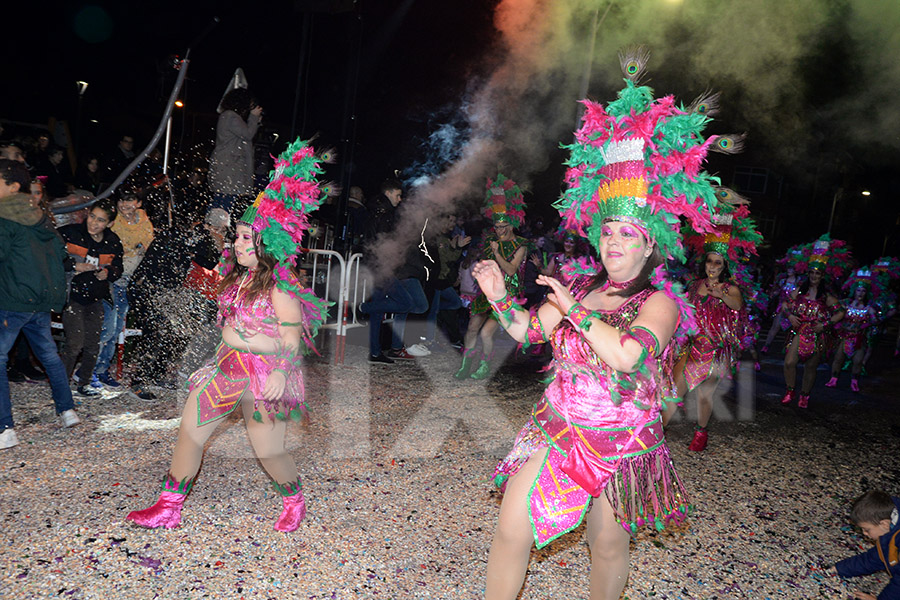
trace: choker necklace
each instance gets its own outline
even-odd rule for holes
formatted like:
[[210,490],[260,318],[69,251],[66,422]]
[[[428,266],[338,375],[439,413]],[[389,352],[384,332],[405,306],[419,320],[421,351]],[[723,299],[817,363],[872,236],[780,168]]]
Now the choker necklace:
[[631,285],[637,278],[634,278],[625,282],[615,282],[608,278],[602,287],[600,291],[604,291],[610,287],[617,289],[625,289]]

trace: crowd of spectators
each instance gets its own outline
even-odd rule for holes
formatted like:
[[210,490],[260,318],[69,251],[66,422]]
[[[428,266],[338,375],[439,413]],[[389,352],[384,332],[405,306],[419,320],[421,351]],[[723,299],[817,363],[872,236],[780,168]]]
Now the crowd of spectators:
[[[51,381],[58,412],[74,425],[73,392],[76,401],[127,386],[142,399],[154,401],[153,387],[175,387],[206,358],[215,335],[217,260],[229,241],[233,215],[242,212],[267,182],[253,174],[260,152],[254,141],[263,111],[243,89],[226,95],[213,150],[199,165],[169,179],[163,173],[161,151],[153,148],[114,190],[107,189],[136,160],[135,137],[124,132],[107,152],[86,152],[77,158],[69,148],[55,144],[50,133],[10,136],[0,130],[0,157],[28,182],[13,193],[5,186],[0,198],[0,226],[8,221],[21,227],[22,213],[41,214],[39,229],[45,243],[64,249],[61,259],[65,276],[43,285],[65,300],[62,305],[45,301],[37,312],[48,317],[40,323],[41,336],[30,337],[27,322],[3,350],[5,382],[0,380],[0,394],[9,405],[9,382]],[[369,313],[369,362],[387,364],[437,352],[454,352],[462,348],[469,304],[478,291],[469,269],[480,256],[482,234],[490,223],[458,211],[431,219],[421,239],[403,246],[404,257],[396,271],[374,282],[359,314]],[[391,235],[402,213],[403,183],[389,178],[367,193],[362,185],[349,185],[344,202],[327,205],[312,215],[320,238],[312,240],[349,255],[360,251],[371,272],[378,271],[377,239]],[[542,223],[534,222],[538,229],[519,232],[533,241],[526,279],[534,303],[544,291],[532,283],[553,249]],[[18,285],[9,253],[0,256],[0,284]],[[58,363],[49,360],[47,340],[55,328],[58,346],[53,346]],[[130,332],[140,333],[126,347],[123,361],[122,343]],[[12,430],[11,414],[1,427]],[[473,215],[480,199],[470,198]],[[22,310],[18,304],[0,310]],[[416,323],[407,330],[407,318]]]

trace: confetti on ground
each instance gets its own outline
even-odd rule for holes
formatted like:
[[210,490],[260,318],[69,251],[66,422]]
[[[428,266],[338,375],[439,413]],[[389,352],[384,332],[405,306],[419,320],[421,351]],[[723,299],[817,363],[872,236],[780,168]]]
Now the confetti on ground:
[[[152,505],[172,451],[181,409],[178,393],[159,388],[157,401],[143,401],[128,392],[81,400],[82,425],[64,430],[54,416],[48,386],[37,384],[11,385],[20,446],[0,452],[0,506],[5,542],[0,549],[0,596],[7,598],[395,598],[477,599],[483,597],[484,569],[500,501],[488,478],[543,388],[533,362],[509,361],[490,380],[459,382],[452,378],[459,358],[449,352],[391,366],[366,365],[363,348],[349,347],[346,366],[333,366],[324,359],[311,359],[306,368],[312,420],[289,427],[287,444],[303,476],[309,512],[299,530],[289,535],[271,529],[281,505],[250,448],[240,420],[223,422],[210,442],[200,477],[186,503],[181,528],[147,531],[124,523],[126,513]],[[686,451],[692,424],[682,419],[667,431],[674,459],[698,509],[683,527],[660,534],[642,532],[633,543],[626,599],[689,599],[846,598],[852,588],[878,592],[886,579],[878,575],[844,584],[823,574],[822,568],[869,546],[848,522],[849,502],[870,485],[900,494],[900,476],[894,455],[865,448],[896,447],[899,428],[895,400],[875,402],[871,398],[896,398],[897,368],[869,380],[860,402],[823,401],[806,411],[778,404],[778,360],[769,360],[759,378],[756,412],[751,420],[714,421],[708,451],[699,455]],[[585,598],[590,565],[587,547],[579,530],[533,555],[522,599]]]

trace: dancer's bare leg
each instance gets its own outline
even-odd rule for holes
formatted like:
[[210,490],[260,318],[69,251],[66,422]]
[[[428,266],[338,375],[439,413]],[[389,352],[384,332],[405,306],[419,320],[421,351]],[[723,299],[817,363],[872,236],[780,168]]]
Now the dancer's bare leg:
[[466,350],[470,349],[475,347],[477,340],[479,331],[485,323],[488,318],[488,314],[472,314],[464,337],[464,345]]
[[486,582],[486,600],[515,600],[519,593],[523,584],[534,540],[531,528],[528,497],[530,490],[546,456],[547,451],[539,451],[532,455],[514,476],[509,479],[502,503],[488,559]]
[[796,385],[796,370],[799,360],[798,350],[799,344],[799,336],[795,336],[787,350],[785,357],[784,368],[784,376],[787,388],[794,389]]
[[815,353],[805,362],[801,392],[804,395],[809,395],[815,383],[817,372],[817,368],[821,358],[821,351]]
[[594,499],[593,504],[588,514],[585,534],[590,548],[591,558],[590,600],[619,600],[627,581],[630,565],[630,534],[615,520],[615,514],[605,493]]
[[835,356],[831,366],[831,377],[838,377],[842,368],[845,358],[844,345],[842,341],[840,341],[837,348],[835,352]]
[[706,427],[710,419],[713,405],[713,398],[720,379],[717,375],[713,375],[698,386],[696,395],[697,399],[697,410],[698,412],[697,425],[702,428]]
[[182,417],[178,435],[170,466],[170,474],[177,482],[193,478],[199,471],[202,460],[204,446],[219,424],[224,419],[218,419],[200,426],[198,422],[198,406],[197,397],[202,386],[200,386],[189,395],[182,413]]
[[479,335],[482,341],[484,358],[487,360],[492,356],[494,343],[493,338],[500,324],[494,319],[490,318],[485,321]]
[[263,415],[262,422],[258,422],[252,418],[254,407],[253,397],[248,392],[242,399],[242,409],[249,437],[255,453],[263,467],[274,481],[281,484],[297,482],[298,474],[296,465],[291,455],[286,452],[284,445],[287,422],[280,420],[274,420],[262,410]]

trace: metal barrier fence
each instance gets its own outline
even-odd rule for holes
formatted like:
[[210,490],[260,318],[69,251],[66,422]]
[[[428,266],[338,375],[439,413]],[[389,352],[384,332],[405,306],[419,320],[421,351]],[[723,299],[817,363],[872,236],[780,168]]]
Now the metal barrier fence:
[[[339,252],[322,249],[311,249],[306,251],[308,259],[303,265],[310,270],[312,290],[321,297],[336,302],[329,312],[328,320],[321,328],[335,331],[334,364],[344,364],[347,330],[367,326],[369,322],[359,321],[359,306],[367,296],[367,290],[372,284],[361,270],[362,253],[351,254],[346,260]],[[384,322],[392,322],[392,315],[386,315]],[[323,340],[322,335],[317,340]]]

